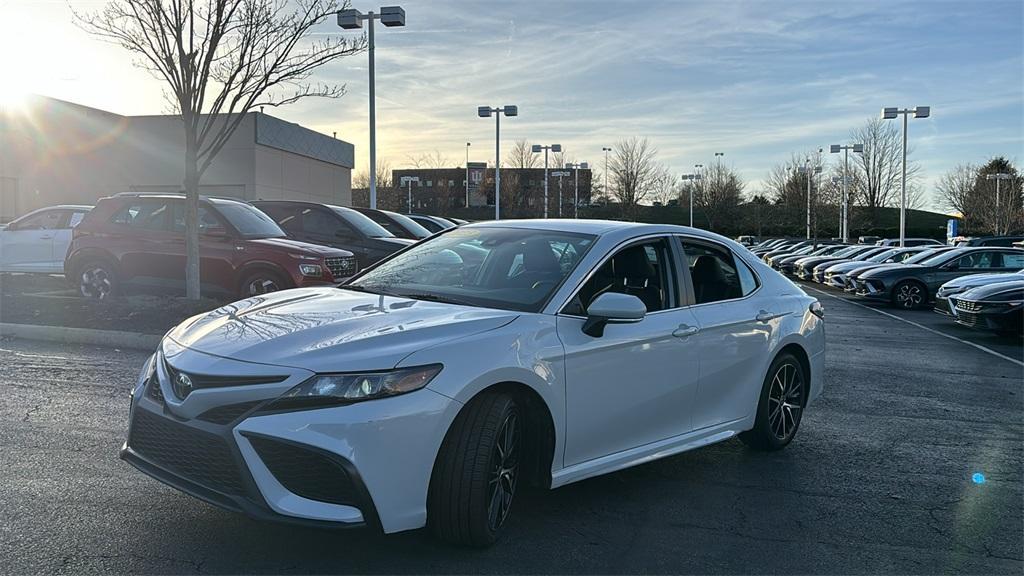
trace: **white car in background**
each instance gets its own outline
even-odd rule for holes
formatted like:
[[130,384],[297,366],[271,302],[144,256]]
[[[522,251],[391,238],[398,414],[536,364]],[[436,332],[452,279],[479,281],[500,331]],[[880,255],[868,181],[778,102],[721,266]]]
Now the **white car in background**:
[[249,298],[188,320],[168,332],[133,387],[128,437],[120,456],[151,477],[211,503],[255,517],[316,526],[369,526],[387,533],[429,526],[442,539],[466,545],[488,545],[497,539],[522,482],[550,489],[739,436],[752,449],[779,450],[794,438],[806,407],[823,391],[825,338],[822,306],[735,241],[701,230],[674,226],[586,220],[529,220],[476,223],[446,230],[383,260],[340,287],[300,288]]
[[92,207],[81,205],[60,205],[35,210],[5,225],[0,225],[0,272],[64,274],[64,263],[71,240],[72,230]]

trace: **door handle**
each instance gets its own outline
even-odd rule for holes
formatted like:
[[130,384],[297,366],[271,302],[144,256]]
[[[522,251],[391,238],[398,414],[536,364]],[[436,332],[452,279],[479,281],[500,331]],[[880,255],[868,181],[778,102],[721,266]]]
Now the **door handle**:
[[700,328],[695,326],[690,326],[685,324],[681,324],[677,329],[673,331],[672,336],[679,338],[685,338],[697,334],[700,330]]
[[42,240],[46,240],[53,239],[54,236],[50,235],[51,236],[40,236],[41,241]]
[[759,322],[768,322],[772,320],[787,315],[784,313],[771,313],[762,309],[755,317],[755,320]]

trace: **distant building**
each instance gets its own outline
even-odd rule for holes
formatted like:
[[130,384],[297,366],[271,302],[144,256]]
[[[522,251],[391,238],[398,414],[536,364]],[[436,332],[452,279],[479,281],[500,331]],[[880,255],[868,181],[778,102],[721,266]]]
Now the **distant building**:
[[[467,206],[467,171],[465,167],[458,168],[398,169],[392,171],[392,186],[401,189],[400,199],[407,204],[410,181],[403,185],[403,178],[412,178],[411,185],[413,211],[446,214],[450,209]],[[502,213],[508,217],[521,216],[539,216],[543,214],[544,200],[544,168],[501,168]],[[551,217],[558,217],[560,202],[563,216],[571,217],[575,193],[575,171],[552,168],[548,170],[548,212]],[[468,202],[471,207],[494,206],[494,168],[487,168],[485,163],[469,163]],[[591,170],[581,168],[578,172],[579,184],[579,201],[581,205],[589,204],[591,195]]]
[[[0,221],[7,221],[32,209],[55,204],[89,204],[104,196],[124,191],[175,192],[182,190],[184,153],[183,128],[176,116],[125,116],[38,95],[17,109],[0,110]],[[249,113],[203,176],[200,189],[202,194],[234,197],[247,200],[288,198],[351,205],[351,172],[354,165],[354,145],[262,113]]]

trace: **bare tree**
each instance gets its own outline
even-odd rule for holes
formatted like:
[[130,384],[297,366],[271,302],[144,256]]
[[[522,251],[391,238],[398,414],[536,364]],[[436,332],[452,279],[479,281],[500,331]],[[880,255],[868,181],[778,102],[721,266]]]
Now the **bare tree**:
[[[391,188],[395,185],[392,180],[392,164],[389,160],[383,159],[377,161],[376,180],[378,188]],[[363,169],[356,173],[352,178],[352,188],[369,188],[369,177],[368,170]]]
[[659,167],[656,161],[657,151],[646,138],[632,137],[620,141],[613,147],[614,151],[609,164],[611,195],[621,204],[624,217],[628,219],[635,218],[638,205],[652,192],[652,185]]
[[676,176],[664,165],[660,165],[656,169],[651,181],[651,190],[650,199],[654,202],[664,205],[668,205],[672,200],[678,200],[680,195],[680,188],[677,184]]
[[[856,191],[857,203],[867,208],[869,221],[872,226],[876,223],[878,207],[899,205],[902,162],[902,139],[896,124],[877,118],[871,118],[862,126],[850,132],[852,141],[864,143],[864,154],[855,156],[857,169],[862,184]],[[919,168],[909,157],[913,151],[908,149],[907,175],[908,189],[908,208],[911,203],[912,195],[910,191],[915,187],[919,172]],[[919,204],[923,201],[922,193],[918,192]]]
[[[973,189],[966,206],[973,222],[981,230],[999,235],[1003,235],[1021,230],[1024,226],[1024,209],[1022,209],[1022,177],[1014,165],[1004,157],[995,157],[979,168],[976,175]],[[989,179],[996,174],[1009,174],[1009,179],[1003,180]]]
[[415,156],[410,155],[407,157],[408,163],[411,167],[419,169],[438,169],[452,167],[453,165],[449,158],[443,155],[439,150],[435,149],[433,152],[425,153]]
[[978,173],[978,167],[971,164],[959,164],[951,169],[940,179],[935,188],[936,200],[939,205],[951,210],[958,212],[966,217],[970,209],[970,198],[974,190],[974,186]]
[[525,140],[517,140],[507,154],[505,161],[508,167],[521,169],[528,168],[536,168],[540,162],[538,155],[532,152],[532,147],[530,143]]
[[200,297],[198,226],[198,196],[200,179],[249,112],[260,106],[280,106],[313,96],[336,98],[344,95],[344,85],[311,84],[310,77],[317,68],[345,56],[363,51],[366,39],[324,36],[311,39],[313,28],[347,5],[334,0],[109,0],[100,12],[75,14],[76,24],[90,34],[122,46],[137,57],[136,64],[167,83],[166,98],[183,122],[185,150],[183,183],[186,194],[186,291],[189,298]]
[[695,181],[687,181],[683,188],[682,194],[687,197],[692,189],[695,206],[700,208],[707,222],[708,230],[714,230],[716,223],[720,224],[731,216],[736,215],[738,207],[742,200],[744,184],[737,174],[730,168],[721,163],[716,163],[709,166],[702,171],[702,179]]

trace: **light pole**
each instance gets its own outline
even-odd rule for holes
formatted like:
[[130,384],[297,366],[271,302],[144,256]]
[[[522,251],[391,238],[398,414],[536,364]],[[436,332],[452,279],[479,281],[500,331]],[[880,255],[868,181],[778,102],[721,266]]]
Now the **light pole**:
[[[689,187],[689,226],[693,228],[693,191],[696,184],[692,183]],[[702,175],[698,173],[693,173],[691,174],[685,174],[681,176],[681,180],[694,181],[698,181],[702,179]],[[696,168],[702,165],[695,165]]]
[[901,109],[894,107],[887,107],[882,109],[881,119],[895,119],[899,116],[903,116],[902,147],[902,169],[901,192],[900,219],[900,247],[904,247],[905,243],[906,207],[906,167],[907,147],[908,115],[913,114],[915,118],[928,118],[930,115],[930,106],[918,106],[913,109]]
[[469,191],[469,169],[468,165],[469,159],[469,150],[472,142],[466,142],[466,155],[465,178],[465,207],[469,208],[470,204]]
[[840,235],[843,242],[848,242],[849,235],[848,226],[848,213],[849,209],[848,190],[848,154],[851,149],[856,153],[863,153],[864,148],[863,144],[853,144],[849,145],[830,145],[830,153],[844,152],[844,164],[842,180],[842,191],[840,223]]
[[806,239],[811,240],[811,205],[812,183],[812,174],[821,174],[821,166],[816,166],[812,169],[810,166],[811,161],[810,157],[805,159],[805,165],[798,169],[800,174],[806,174],[807,178],[806,222]]
[[551,171],[551,176],[559,178],[558,199],[558,217],[561,218],[562,216],[562,204],[563,182],[563,177],[571,175],[566,171]]
[[565,163],[565,168],[573,170],[575,179],[574,188],[574,218],[578,218],[579,192],[579,169],[588,169],[589,167],[588,162],[574,163]]
[[[693,193],[698,184],[694,183],[691,187],[689,201],[689,223],[690,227],[694,227],[693,220]],[[695,171],[693,180],[698,181],[703,181],[703,176],[699,171],[704,168],[704,164],[694,164]]]
[[482,106],[478,107],[478,116],[484,118],[489,117],[494,113],[496,124],[495,157],[495,220],[500,220],[500,169],[501,165],[500,150],[500,118],[502,114],[508,117],[514,117],[518,115],[518,108],[514,105],[505,105],[502,107],[492,108],[488,106]]
[[411,190],[413,181],[418,184],[420,179],[414,176],[404,176],[400,178],[400,185],[407,185],[408,197],[407,201],[408,205],[408,213],[411,214],[412,212],[412,207],[411,205],[412,197]]
[[[610,197],[610,193],[608,189],[608,155],[612,148],[608,147],[602,147],[605,156],[604,177],[604,193],[606,197]],[[591,200],[593,203],[593,198]]]
[[996,180],[995,213],[995,217],[996,227],[995,231],[996,235],[1000,235],[1004,234],[1000,215],[1000,180],[1008,180],[1013,177],[1010,173],[991,173],[986,175],[986,180]]
[[380,13],[376,15],[373,11],[363,14],[354,8],[338,12],[337,17],[338,25],[344,29],[361,29],[363,20],[368,21],[369,86],[369,115],[370,195],[370,208],[375,209],[377,205],[376,180],[376,142],[375,119],[375,100],[374,19],[380,19],[382,24],[389,27],[405,26],[405,10],[399,6],[389,6],[380,8]]
[[555,153],[561,152],[562,149],[560,144],[554,144],[545,146],[539,145],[532,145],[532,153],[537,153],[544,152],[544,201],[543,218],[548,218],[548,214],[549,194],[548,190],[549,186],[548,177],[548,151],[557,152]]
[[715,152],[714,155],[717,162],[721,164],[722,158],[725,154],[722,152]]

